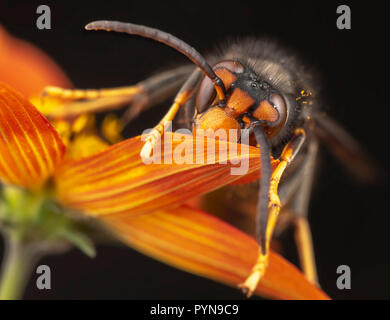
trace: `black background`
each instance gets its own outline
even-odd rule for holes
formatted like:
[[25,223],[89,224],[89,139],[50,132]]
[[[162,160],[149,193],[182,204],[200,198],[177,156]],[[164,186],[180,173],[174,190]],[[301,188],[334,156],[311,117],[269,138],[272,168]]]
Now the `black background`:
[[[77,88],[93,88],[119,86],[136,83],[161,68],[187,60],[170,49],[154,42],[136,37],[83,31],[83,26],[91,20],[108,19],[127,21],[155,27],[174,34],[205,53],[227,36],[260,35],[264,34],[277,37],[300,52],[308,62],[314,64],[322,75],[324,92],[330,107],[329,113],[340,122],[358,139],[386,171],[388,140],[388,51],[385,45],[388,39],[386,8],[371,2],[328,2],[322,4],[296,1],[207,1],[142,1],[73,1],[39,2],[8,1],[0,3],[0,22],[12,34],[30,41],[52,56],[66,72]],[[335,299],[385,299],[390,297],[390,262],[387,236],[389,232],[388,187],[386,178],[371,187],[359,186],[350,181],[330,155],[324,151],[310,210],[310,221],[312,228],[320,282],[325,292]],[[92,260],[75,250],[61,256],[45,258],[42,262],[52,267],[52,290],[42,292],[36,289],[33,278],[26,292],[25,298],[64,299],[70,298],[139,299],[181,298],[210,299],[243,299],[240,291],[171,268],[125,247],[118,248],[99,246],[97,257]],[[129,130],[129,134],[134,135],[155,124],[164,112],[164,107],[143,114]],[[339,291],[336,286],[336,267],[342,264],[350,265],[352,272],[352,290]],[[337,30],[336,25],[336,7],[341,4],[349,4],[352,11],[352,30]],[[49,4],[52,14],[52,29],[40,31],[36,27],[36,9],[39,4]]]

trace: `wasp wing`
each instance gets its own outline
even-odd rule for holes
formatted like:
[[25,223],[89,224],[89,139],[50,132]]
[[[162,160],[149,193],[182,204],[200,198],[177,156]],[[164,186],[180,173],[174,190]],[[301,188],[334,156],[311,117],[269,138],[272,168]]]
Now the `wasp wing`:
[[336,158],[347,170],[353,179],[357,180],[357,182],[365,184],[370,184],[378,180],[383,173],[377,163],[361,145],[338,123],[334,119],[323,113],[314,113],[313,118],[315,122],[315,133],[323,143]]

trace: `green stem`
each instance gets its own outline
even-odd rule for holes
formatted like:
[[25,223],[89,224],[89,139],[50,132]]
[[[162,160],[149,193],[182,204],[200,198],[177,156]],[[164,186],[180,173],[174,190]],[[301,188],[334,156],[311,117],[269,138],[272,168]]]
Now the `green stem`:
[[5,256],[3,262],[2,272],[0,280],[0,300],[13,300],[20,299],[22,296],[28,280],[32,267],[34,263],[33,254],[25,245],[16,235],[8,234],[8,237],[5,238],[6,240]]

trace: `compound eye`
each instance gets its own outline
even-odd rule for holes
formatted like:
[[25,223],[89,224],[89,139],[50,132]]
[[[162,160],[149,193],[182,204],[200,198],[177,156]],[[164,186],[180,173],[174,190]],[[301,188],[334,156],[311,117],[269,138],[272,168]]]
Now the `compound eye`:
[[279,120],[280,120],[284,117],[287,112],[286,104],[283,98],[278,94],[275,93],[271,95],[270,101],[274,106],[277,110],[279,114]]
[[198,113],[203,113],[211,104],[215,98],[216,96],[216,91],[214,86],[212,82],[209,77],[204,77],[199,87],[198,92],[196,98],[196,108]]
[[271,96],[269,101],[271,102],[273,106],[278,112],[279,116],[277,121],[268,127],[267,134],[271,137],[275,136],[276,135],[280,132],[284,125],[286,121],[287,115],[287,108],[286,103],[283,97],[277,93],[273,93]]
[[[214,65],[213,69],[216,75],[221,79],[224,84],[226,90],[228,90],[231,84],[237,79],[236,74],[244,72],[244,67],[240,62],[232,60],[224,60]],[[204,77],[199,87],[196,99],[196,108],[199,113],[203,113],[212,103],[216,97],[216,93],[215,88],[212,82],[208,77]]]
[[279,118],[276,125],[282,124],[283,125],[286,119],[287,113],[287,108],[286,103],[283,97],[276,93],[275,93],[271,95],[270,100],[270,101],[279,113]]

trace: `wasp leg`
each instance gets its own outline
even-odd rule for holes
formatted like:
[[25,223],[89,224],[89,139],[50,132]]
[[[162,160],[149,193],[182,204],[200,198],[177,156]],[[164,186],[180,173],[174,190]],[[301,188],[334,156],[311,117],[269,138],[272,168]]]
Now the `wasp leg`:
[[[105,111],[110,110],[118,109],[128,104],[136,104],[138,100],[135,96],[118,96],[116,97],[110,97],[100,98],[92,100],[82,101],[77,101],[65,103],[58,107],[54,108],[44,115],[50,119],[63,119],[74,118],[82,114],[89,113],[93,113]],[[143,96],[139,96],[140,101]]]
[[[294,229],[295,242],[297,246],[300,262],[302,269],[309,281],[318,285],[315,259],[310,228],[307,220],[308,208],[312,187],[313,179],[315,171],[318,149],[318,142],[316,138],[312,137],[304,155],[304,159],[298,170],[294,172],[292,176],[280,187],[279,194],[287,209],[283,213],[286,218],[286,222],[282,228],[279,224],[278,229],[285,229],[288,225],[292,225]],[[279,233],[284,230],[278,230]]]
[[142,92],[142,88],[138,85],[130,86],[113,88],[97,89],[67,89],[59,87],[53,86],[49,86],[45,87],[42,94],[44,99],[47,96],[56,97],[65,100],[95,99],[107,97],[120,96],[130,96]]
[[[87,112],[94,112],[117,108],[129,103],[133,104],[124,115],[122,121],[125,125],[129,122],[144,110],[161,102],[165,99],[173,95],[180,87],[193,69],[193,66],[184,66],[171,70],[167,71],[151,77],[133,86],[120,87],[116,88],[78,90],[80,89],[65,89],[58,87],[46,87],[42,94],[43,104],[46,97],[54,97],[66,101],[64,107],[55,109],[49,116],[56,118],[70,116],[75,116]],[[88,100],[82,102],[76,100]]]
[[318,281],[317,272],[314,253],[312,242],[312,238],[309,224],[306,217],[300,216],[296,216],[294,220],[295,232],[295,240],[298,250],[301,265],[302,269],[308,280],[314,284],[318,285]]
[[160,138],[168,124],[172,121],[181,107],[192,97],[194,93],[201,75],[202,75],[200,69],[196,69],[191,75],[188,79],[183,85],[180,90],[177,94],[172,105],[168,111],[165,115],[160,121],[158,125],[153,128],[146,138],[146,141],[141,151],[141,157],[146,159],[150,158],[153,148]]
[[133,104],[131,108],[128,108],[121,119],[124,124],[128,123],[138,116],[142,112],[153,106],[158,104],[173,96],[183,84],[188,77],[193,72],[194,68],[192,65],[178,68],[174,70],[168,71],[144,81],[139,84],[143,89],[144,94],[144,99],[139,100]]
[[311,193],[313,180],[315,169],[316,158],[318,149],[318,143],[314,140],[309,146],[306,165],[305,165],[301,183],[298,190],[291,203],[290,207],[292,212],[295,216],[293,220],[293,225],[295,229],[295,240],[297,247],[301,265],[302,268],[309,281],[315,284],[318,284],[317,272],[310,228],[307,219],[309,202]]
[[263,251],[260,246],[258,257],[255,265],[252,269],[251,273],[242,285],[241,283],[239,287],[247,294],[248,298],[256,288],[260,280],[264,274],[268,264],[268,257],[269,247],[273,232],[281,206],[281,202],[278,193],[278,189],[279,183],[284,172],[287,167],[293,160],[300,149],[305,139],[305,131],[300,128],[295,130],[294,135],[290,142],[285,146],[281,155],[279,164],[272,173],[271,177],[269,193],[268,216],[268,221],[266,229],[265,246],[265,251]]

